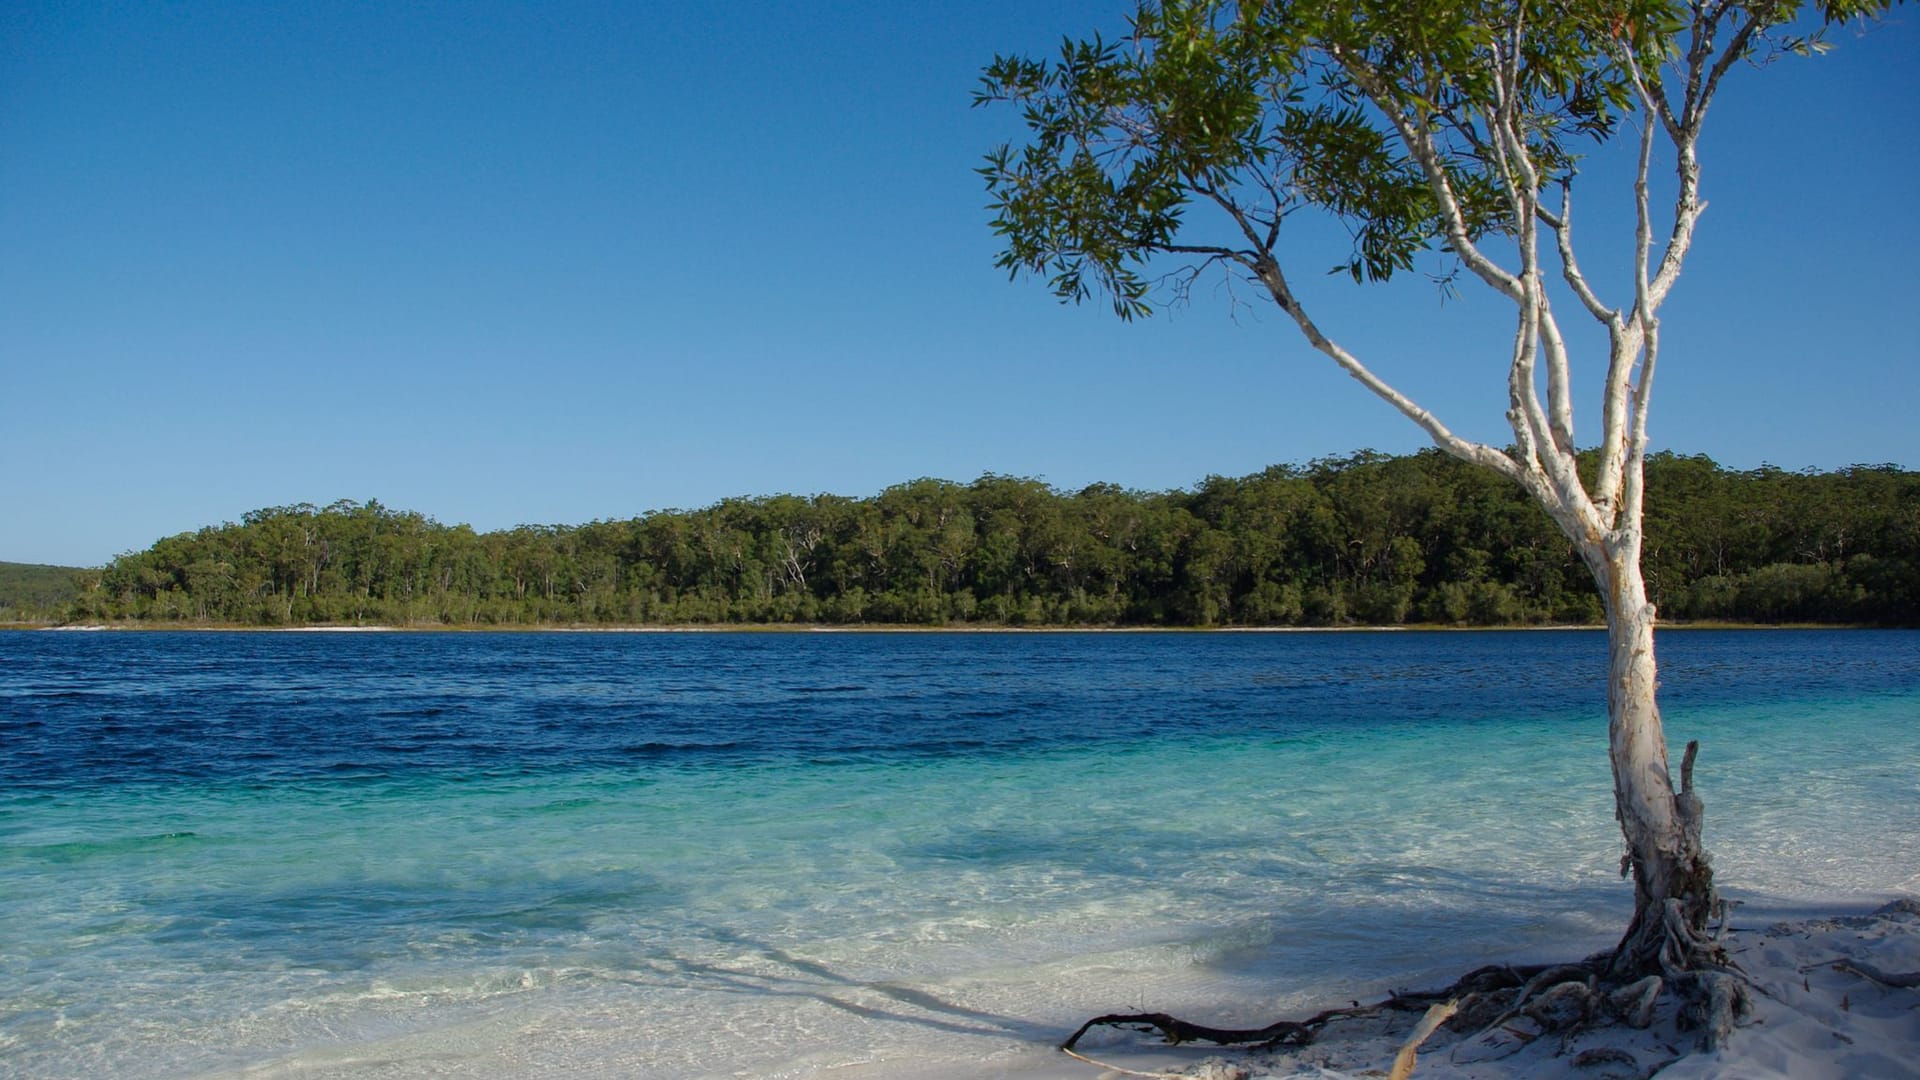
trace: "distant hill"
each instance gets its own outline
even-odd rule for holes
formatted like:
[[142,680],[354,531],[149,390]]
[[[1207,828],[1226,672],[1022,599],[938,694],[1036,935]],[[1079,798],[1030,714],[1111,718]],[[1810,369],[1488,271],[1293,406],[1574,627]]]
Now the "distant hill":
[[75,578],[79,568],[5,562],[0,562],[0,617],[46,613],[63,609],[77,598],[79,591]]

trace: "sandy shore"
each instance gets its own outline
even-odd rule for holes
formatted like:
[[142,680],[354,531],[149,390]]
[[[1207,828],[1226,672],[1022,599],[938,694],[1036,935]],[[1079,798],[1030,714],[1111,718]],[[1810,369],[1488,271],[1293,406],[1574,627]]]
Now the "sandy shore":
[[[1682,1030],[1673,1001],[1663,999],[1648,1029],[1615,1026],[1551,1034],[1523,1017],[1490,1034],[1439,1029],[1422,1045],[1412,1077],[1422,1080],[1609,1080],[1737,1078],[1744,1080],[1823,1080],[1920,1077],[1920,989],[1882,983],[1875,976],[1920,973],[1920,902],[1905,898],[1873,911],[1824,915],[1794,922],[1737,928],[1728,935],[1729,953],[1756,989],[1754,1009],[1723,1049],[1707,1054],[1698,1031]],[[1387,1076],[1419,1016],[1391,1014],[1378,1018],[1335,1022],[1309,1047],[1271,1053],[1158,1045],[1154,1036],[1118,1031],[1090,1034],[1078,1048],[1095,1064],[1065,1059],[1043,1079],[1122,1080],[1133,1075],[1205,1080],[1354,1080]],[[1043,1080],[1042,1075],[1022,1071],[1022,1080]]]

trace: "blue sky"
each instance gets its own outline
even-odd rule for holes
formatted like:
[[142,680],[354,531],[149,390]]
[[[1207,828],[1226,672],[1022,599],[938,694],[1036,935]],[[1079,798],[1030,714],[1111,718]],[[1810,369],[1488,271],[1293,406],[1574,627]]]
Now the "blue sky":
[[[1062,35],[1119,26],[1124,4],[60,4],[17,0],[0,19],[0,560],[87,565],[265,505],[369,498],[483,529],[621,517],[740,495],[831,492],[861,496],[921,475],[968,481],[987,471],[1158,490],[1368,446],[1401,453],[1421,446],[1417,431],[1308,350],[1276,314],[1202,289],[1191,306],[1123,326],[1100,304],[1063,309],[1039,282],[1010,283],[998,269],[976,168],[985,149],[1018,133],[1012,112],[968,107],[980,68],[997,52],[1049,53]],[[1710,122],[1704,153],[1708,211],[1688,270],[1668,308],[1652,432],[1657,445],[1742,466],[1920,465],[1914,306],[1920,238],[1920,29],[1900,10],[1890,23],[1819,58],[1737,73]],[[1506,313],[1473,293],[1447,305],[1419,281],[1365,290],[1329,277],[1312,283],[1325,325],[1461,431],[1501,443]],[[1578,206],[1594,269],[1621,264],[1623,193]]]

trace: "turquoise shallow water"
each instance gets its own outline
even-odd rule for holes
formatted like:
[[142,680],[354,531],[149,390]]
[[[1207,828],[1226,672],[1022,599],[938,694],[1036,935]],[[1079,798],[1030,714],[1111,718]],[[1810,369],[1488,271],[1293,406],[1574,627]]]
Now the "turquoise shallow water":
[[[805,1076],[848,1061],[981,1062],[1017,1073],[1087,1013],[1152,1005],[1250,1021],[1312,994],[1348,993],[1497,956],[1559,954],[1600,945],[1625,920],[1599,713],[1598,634],[1164,635],[0,635],[0,1076],[413,1075]],[[1920,634],[1832,633],[1666,634],[1661,647],[1670,737],[1704,741],[1701,776],[1722,883],[1757,906],[1920,889]]]

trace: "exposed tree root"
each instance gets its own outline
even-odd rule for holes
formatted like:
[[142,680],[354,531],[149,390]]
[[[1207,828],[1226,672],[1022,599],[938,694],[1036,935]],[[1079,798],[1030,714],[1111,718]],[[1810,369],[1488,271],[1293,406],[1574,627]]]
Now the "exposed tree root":
[[1063,1043],[1061,1049],[1071,1051],[1086,1034],[1095,1027],[1114,1027],[1158,1032],[1169,1045],[1196,1042],[1263,1048],[1310,1045],[1324,1027],[1335,1020],[1373,1017],[1389,1011],[1403,1012],[1424,1010],[1442,1002],[1458,1001],[1463,1012],[1469,1007],[1466,1003],[1484,1001],[1487,995],[1519,989],[1544,972],[1576,969],[1567,967],[1493,965],[1475,970],[1441,991],[1398,992],[1376,1005],[1356,1005],[1325,1010],[1303,1021],[1282,1020],[1257,1029],[1222,1029],[1194,1023],[1163,1013],[1109,1014],[1088,1020]]
[[[1386,1013],[1428,1011],[1428,1021],[1406,1047],[1410,1051],[1441,1025],[1461,1036],[1451,1052],[1482,1060],[1508,1056],[1546,1033],[1571,1036],[1582,1030],[1613,1024],[1645,1029],[1653,1023],[1656,1003],[1668,991],[1680,999],[1675,1018],[1681,1029],[1700,1031],[1703,1050],[1716,1050],[1751,1013],[1751,990],[1744,975],[1726,962],[1717,942],[1712,946],[1723,962],[1717,967],[1623,980],[1613,976],[1615,954],[1602,953],[1577,963],[1522,966],[1498,965],[1479,968],[1448,986],[1433,990],[1394,993],[1383,1001],[1324,1010],[1304,1020],[1280,1020],[1261,1028],[1229,1029],[1195,1023],[1163,1013],[1108,1014],[1086,1021],[1060,1048],[1070,1053],[1094,1027],[1113,1027],[1158,1034],[1167,1044],[1200,1043],[1266,1049],[1308,1046],[1333,1022],[1377,1017]],[[1887,972],[1859,972],[1877,980]]]
[[1700,840],[1705,808],[1694,787],[1693,774],[1700,743],[1688,742],[1680,769],[1681,788],[1674,796],[1674,813],[1681,830],[1676,849],[1665,852],[1659,861],[1667,865],[1660,878],[1666,883],[1653,895],[1646,894],[1646,867],[1635,865],[1632,854],[1622,860],[1622,874],[1635,871],[1636,909],[1633,920],[1609,959],[1609,977],[1618,982],[1661,973],[1671,980],[1686,972],[1726,969],[1729,963],[1721,943],[1729,910],[1714,888],[1711,862]]

